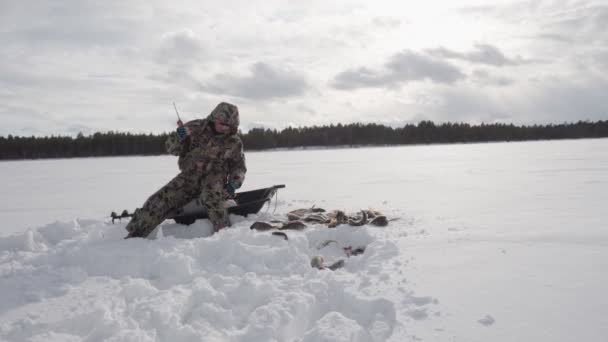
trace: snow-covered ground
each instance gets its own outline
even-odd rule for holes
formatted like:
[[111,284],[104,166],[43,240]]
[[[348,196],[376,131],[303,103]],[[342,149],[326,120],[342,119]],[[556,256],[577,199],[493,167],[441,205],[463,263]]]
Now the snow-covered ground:
[[[152,239],[123,240],[125,222],[110,224],[109,211],[135,208],[176,173],[176,161],[172,156],[0,162],[0,308],[0,341],[464,341],[606,341],[608,337],[608,210],[608,139],[594,140],[263,152],[247,153],[249,172],[244,190],[286,183],[275,202],[255,217],[232,217],[233,227],[210,237],[210,224],[204,220],[187,227],[166,221]],[[289,240],[248,229],[254,221],[282,217],[290,210],[314,206],[352,211],[372,206],[397,219],[387,227],[339,227],[333,230],[314,225],[301,232],[288,232]],[[346,267],[335,272],[310,268],[310,257],[322,254],[328,263],[344,258]],[[367,247],[362,255],[345,257],[341,247]],[[324,240],[338,241],[321,248]]]

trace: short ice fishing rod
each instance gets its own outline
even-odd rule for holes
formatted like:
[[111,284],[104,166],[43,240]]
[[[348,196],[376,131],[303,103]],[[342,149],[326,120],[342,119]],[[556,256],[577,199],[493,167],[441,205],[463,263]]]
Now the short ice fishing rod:
[[188,128],[184,126],[183,121],[182,121],[174,101],[173,105],[176,112],[178,118],[177,125],[178,127],[176,131],[179,140],[182,141],[186,139],[190,133]]
[[183,125],[183,123],[179,115],[179,113],[176,106],[175,102],[173,102],[173,105],[177,115],[178,119],[177,123],[178,127],[182,127]]

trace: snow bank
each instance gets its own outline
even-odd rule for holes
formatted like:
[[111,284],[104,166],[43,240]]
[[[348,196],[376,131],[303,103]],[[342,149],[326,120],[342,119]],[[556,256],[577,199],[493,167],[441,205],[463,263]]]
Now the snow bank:
[[[210,237],[211,227],[206,220],[187,227],[165,222],[152,239],[123,240],[125,222],[114,224],[91,220],[75,220],[71,222],[58,222],[0,239],[0,293],[4,294],[0,306],[0,339],[15,341],[266,341],[384,341],[391,335],[397,321],[394,303],[380,296],[365,295],[351,289],[360,272],[372,270],[397,254],[397,248],[392,242],[376,240],[367,228],[341,227],[330,229],[319,226],[300,232],[288,232],[289,240],[248,229],[255,217],[247,219],[233,216],[233,227]],[[335,272],[310,268],[310,258],[321,254],[327,263],[345,258],[345,267]],[[347,257],[342,250],[346,247],[365,247],[365,254]]]

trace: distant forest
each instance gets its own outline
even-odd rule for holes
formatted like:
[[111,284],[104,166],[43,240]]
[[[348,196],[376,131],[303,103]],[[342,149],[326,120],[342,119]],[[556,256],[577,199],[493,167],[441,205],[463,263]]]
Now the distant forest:
[[[375,124],[356,124],[303,127],[294,128],[290,127],[280,130],[256,128],[241,135],[246,150],[257,150],[319,146],[406,145],[414,144],[484,142],[593,138],[608,137],[608,121],[586,122],[524,126],[516,126],[512,124],[490,124],[472,125],[464,123],[445,123],[437,125],[431,121],[422,121],[416,125],[410,124],[396,128]],[[111,132],[97,133],[87,136],[80,134],[76,137],[62,136],[40,137],[20,137],[16,136],[0,137],[0,160],[15,159],[59,158],[102,156],[159,155],[166,153],[164,143],[170,133],[165,133],[160,135]]]

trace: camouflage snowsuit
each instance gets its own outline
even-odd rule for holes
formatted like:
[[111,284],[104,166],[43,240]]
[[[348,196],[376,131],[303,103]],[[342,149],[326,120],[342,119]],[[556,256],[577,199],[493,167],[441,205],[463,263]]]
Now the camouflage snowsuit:
[[[167,152],[179,156],[178,165],[181,172],[167,184],[149,197],[141,209],[136,210],[132,219],[126,227],[129,232],[128,237],[145,237],[159,224],[164,220],[171,211],[183,206],[198,196],[207,209],[209,217],[216,231],[230,225],[228,214],[224,206],[225,196],[224,186],[229,180],[237,189],[241,186],[245,177],[246,169],[242,143],[237,134],[239,122],[238,107],[222,101],[211,113],[206,119],[194,120],[186,123],[185,127],[190,130],[190,135],[181,142],[174,133],[170,136],[166,143]],[[228,124],[231,131],[227,134],[217,133],[213,127],[216,120]]]

